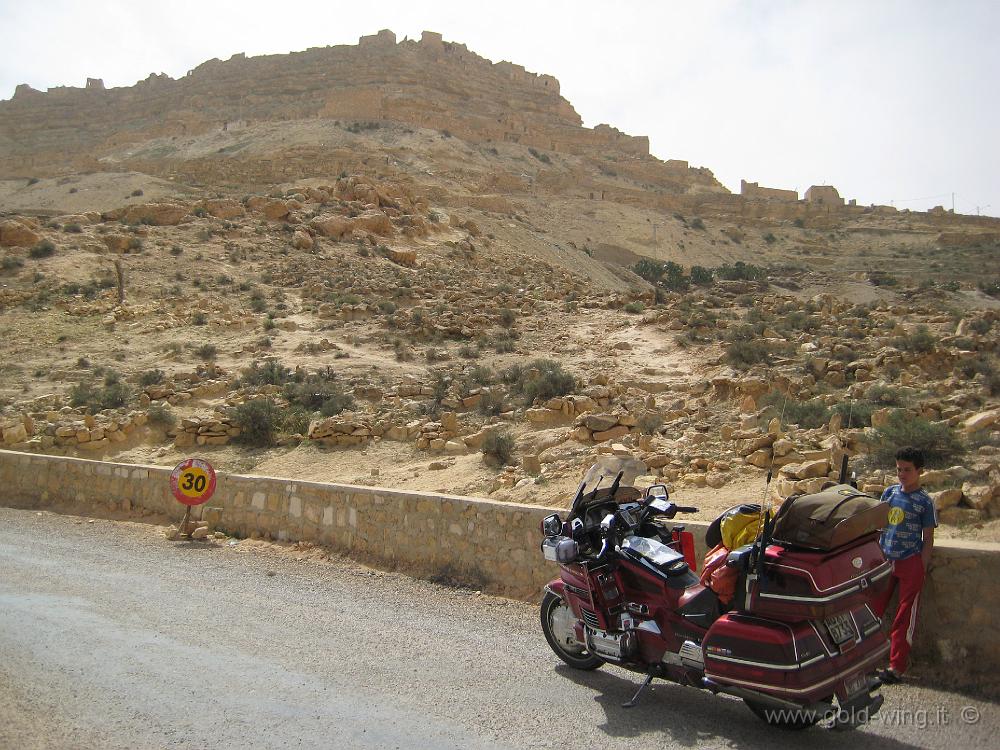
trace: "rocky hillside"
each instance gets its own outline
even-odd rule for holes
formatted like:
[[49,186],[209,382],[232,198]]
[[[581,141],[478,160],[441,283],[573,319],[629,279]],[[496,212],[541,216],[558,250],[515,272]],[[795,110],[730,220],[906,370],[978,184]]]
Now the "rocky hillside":
[[128,89],[27,91],[0,105],[0,321],[0,424],[4,448],[171,464],[197,450],[223,469],[464,493],[532,503],[562,504],[587,466],[601,453],[631,454],[708,516],[736,502],[761,499],[766,468],[775,468],[775,497],[815,488],[835,475],[844,454],[873,492],[891,480],[889,451],[900,441],[925,443],[934,467],[928,478],[951,534],[1000,536],[1000,399],[996,264],[1000,227],[997,220],[729,194],[705,170],[649,156],[645,142],[605,127],[585,129],[553,79],[487,61],[435,35],[398,43],[384,31],[359,44],[282,56],[205,63],[180,81],[154,79]]

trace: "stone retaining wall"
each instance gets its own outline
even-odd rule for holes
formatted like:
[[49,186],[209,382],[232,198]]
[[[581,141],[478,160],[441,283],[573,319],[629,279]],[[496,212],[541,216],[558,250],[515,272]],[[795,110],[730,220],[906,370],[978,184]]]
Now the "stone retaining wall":
[[[362,561],[424,577],[441,577],[495,593],[528,601],[538,600],[542,586],[556,574],[556,566],[541,559],[539,522],[551,509],[468,497],[220,473],[216,494],[201,512],[212,527],[240,536],[258,535],[284,541],[305,540],[327,545]],[[993,693],[1000,682],[1000,628],[994,614],[1000,610],[1000,544],[939,542],[935,548],[931,573],[923,594],[915,655],[923,670],[934,669],[933,682],[976,685]],[[169,493],[169,468],[0,451],[0,484],[3,504],[36,507],[63,502],[76,502],[118,509],[146,509],[180,519],[184,509]],[[704,523],[687,522],[695,533],[699,559],[704,553]]]

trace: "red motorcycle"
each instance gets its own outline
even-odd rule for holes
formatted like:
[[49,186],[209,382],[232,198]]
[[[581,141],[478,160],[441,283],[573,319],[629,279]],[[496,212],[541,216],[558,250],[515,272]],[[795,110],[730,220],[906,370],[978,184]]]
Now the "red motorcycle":
[[870,531],[835,549],[821,552],[773,542],[770,514],[765,514],[755,542],[730,552],[725,564],[739,571],[735,597],[727,611],[714,591],[702,585],[696,574],[692,533],[668,524],[677,514],[697,511],[671,503],[665,485],[651,485],[644,493],[622,481],[628,473],[634,478],[645,470],[618,459],[593,466],[581,484],[566,520],[552,514],[542,521],[544,557],[560,564],[560,576],[547,585],[541,605],[541,626],[551,649],[570,667],[589,671],[609,662],[647,676],[626,707],[633,706],[654,677],[743,699],[752,712],[771,725],[801,729],[825,720],[832,728],[853,728],[867,721],[883,704],[875,668],[887,655],[889,646],[870,601],[888,581],[890,569],[880,550],[877,531]]

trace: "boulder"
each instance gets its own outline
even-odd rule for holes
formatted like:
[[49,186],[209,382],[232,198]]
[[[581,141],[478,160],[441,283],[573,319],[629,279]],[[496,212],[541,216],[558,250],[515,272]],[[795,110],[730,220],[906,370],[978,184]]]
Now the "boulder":
[[162,226],[177,225],[189,214],[189,207],[180,204],[164,202],[156,202],[131,206],[126,211],[124,217],[127,223],[142,223]]
[[608,414],[588,414],[583,420],[583,424],[590,430],[594,432],[602,432],[610,430],[618,424],[619,420],[616,415]]
[[0,246],[9,247],[32,247],[41,241],[41,236],[30,227],[27,223],[17,220],[12,219],[0,222]]
[[260,214],[269,220],[278,220],[285,219],[297,204],[297,203],[278,198],[269,198],[258,196],[254,196],[247,201],[246,205],[249,210]]
[[798,471],[795,474],[796,478],[801,479],[808,479],[824,477],[830,472],[830,463],[826,458],[821,460],[807,461],[799,465]]
[[213,217],[225,220],[243,216],[245,215],[245,209],[241,203],[232,199],[208,199],[203,202],[203,206],[206,212]]
[[617,426],[605,431],[595,431],[592,435],[593,442],[604,442],[610,440],[614,440],[629,435],[629,427],[622,425]]
[[560,421],[564,418],[563,412],[543,407],[541,408],[530,408],[526,410],[525,415],[528,421],[535,424],[541,424],[554,423]]
[[293,247],[297,249],[308,250],[312,248],[314,244],[313,238],[309,233],[302,230],[298,230],[293,234],[292,243]]
[[536,476],[541,473],[542,467],[538,456],[528,455],[522,457],[521,461],[523,470],[527,473]]
[[310,223],[310,226],[323,236],[335,239],[340,239],[351,234],[354,227],[352,220],[340,215],[325,215],[314,218]]
[[395,230],[389,217],[384,213],[380,211],[366,211],[353,219],[355,229],[362,229],[377,235],[387,237],[391,237],[395,235]]
[[986,510],[992,501],[993,493],[993,489],[989,486],[969,483],[965,483],[962,488],[963,502],[966,506],[978,510]]
[[391,261],[403,266],[410,267],[415,267],[417,260],[417,254],[415,249],[409,248],[391,248],[388,253],[388,257]]
[[782,438],[775,441],[772,446],[773,454],[777,457],[781,457],[786,456],[795,450],[795,446],[793,442],[787,439]]
[[970,417],[963,422],[963,430],[968,433],[972,433],[987,429],[1000,421],[1000,408],[987,411],[981,412]]
[[936,508],[939,512],[948,508],[957,506],[962,499],[963,495],[962,490],[957,488],[950,488],[930,495],[934,502]]

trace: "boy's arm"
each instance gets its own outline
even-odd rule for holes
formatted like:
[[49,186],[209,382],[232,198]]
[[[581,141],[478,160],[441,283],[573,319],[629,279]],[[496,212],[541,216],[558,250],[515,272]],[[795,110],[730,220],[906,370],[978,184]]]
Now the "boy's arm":
[[923,545],[921,553],[923,566],[925,570],[928,568],[930,562],[934,539],[934,527],[928,527],[923,530]]

